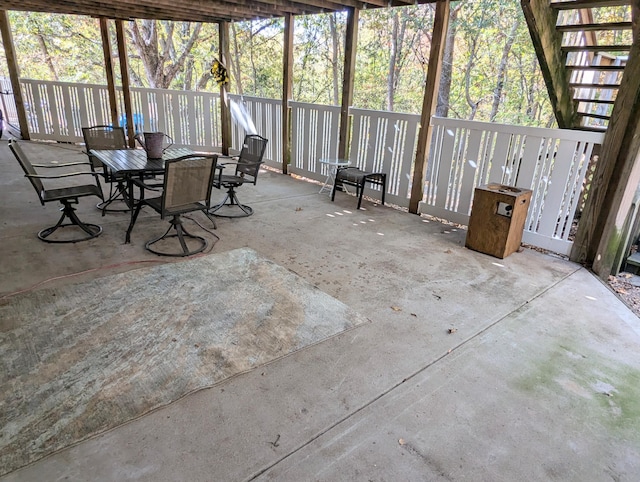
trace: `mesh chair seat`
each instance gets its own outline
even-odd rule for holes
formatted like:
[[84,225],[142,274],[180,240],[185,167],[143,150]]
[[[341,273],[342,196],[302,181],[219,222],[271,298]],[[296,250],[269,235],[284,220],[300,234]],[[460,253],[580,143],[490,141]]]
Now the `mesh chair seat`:
[[77,201],[77,198],[87,196],[93,196],[102,197],[102,193],[100,188],[96,184],[92,185],[84,185],[61,188],[57,188],[44,191],[42,195],[44,202],[53,201],[58,201],[64,199],[73,199]]
[[[245,184],[256,184],[258,175],[268,140],[258,135],[247,135],[244,140],[243,147],[239,156],[235,162],[226,162],[219,165],[219,173],[214,177],[213,186],[219,189],[223,188],[228,189],[225,198],[215,206],[210,209],[208,213],[221,217],[244,217],[253,214],[253,210],[250,206],[240,203],[237,197],[236,188]],[[223,173],[224,166],[235,166],[235,173],[232,175]],[[218,159],[225,159],[222,155]]]
[[[90,150],[112,150],[127,149],[126,137],[123,128],[104,125],[96,126],[82,128],[83,136],[89,159],[94,169],[101,170],[104,181],[110,184],[110,190],[109,197],[105,200],[96,206],[102,210],[103,216],[107,212],[127,212],[130,208],[131,202],[128,198],[126,186],[126,176],[122,174],[115,174],[106,166],[95,157],[90,154]],[[118,202],[126,203],[124,207],[109,207]]]
[[[146,205],[150,207],[160,214],[161,219],[170,218],[170,225],[164,234],[149,241],[145,244],[145,248],[152,253],[164,256],[189,256],[203,251],[209,244],[204,237],[194,235],[188,232],[183,225],[181,215],[190,212],[201,211],[206,212],[210,207],[209,202],[217,160],[217,155],[194,154],[166,161],[162,196],[147,199],[143,198],[138,201],[127,235],[128,240],[142,207]],[[162,249],[160,243],[169,238],[177,238],[180,246],[180,251]],[[133,180],[137,184],[145,186],[142,180]],[[196,245],[190,248],[188,241]]]
[[[80,220],[71,204],[77,204],[81,197],[95,196],[104,201],[101,187],[97,178],[97,174],[92,171],[69,173],[49,176],[38,174],[16,140],[9,140],[9,147],[18,161],[35,190],[42,205],[48,202],[58,201],[63,205],[61,217],[55,225],[44,229],[38,232],[38,238],[48,243],[73,243],[94,238],[102,233],[102,228],[98,225],[86,223]],[[89,185],[82,185],[51,189],[45,189],[41,179],[57,179],[80,176],[89,175],[94,178],[95,184]],[[62,238],[49,238],[52,234],[62,228],[73,227],[78,228],[82,237]],[[55,168],[82,165],[88,165],[88,163],[68,163],[64,164],[41,166],[37,167]]]

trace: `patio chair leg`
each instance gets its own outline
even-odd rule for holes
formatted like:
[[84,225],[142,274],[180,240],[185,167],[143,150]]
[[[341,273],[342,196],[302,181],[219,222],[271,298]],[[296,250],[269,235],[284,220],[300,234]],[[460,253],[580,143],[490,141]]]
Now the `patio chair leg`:
[[[129,212],[131,204],[128,195],[126,187],[123,181],[119,181],[116,183],[111,183],[109,198],[102,202],[97,204],[96,207],[101,210],[103,217],[108,212]],[[125,208],[108,208],[109,205],[116,201],[123,201],[127,207]],[[114,184],[116,185],[114,189]]]
[[[54,226],[41,230],[38,234],[38,238],[49,243],[74,243],[91,239],[99,236],[102,232],[102,227],[98,225],[82,222],[75,213],[75,209],[71,206],[71,202],[67,200],[62,201],[63,207],[61,208],[62,214],[58,221]],[[88,236],[66,240],[59,240],[49,239],[50,235],[60,228],[68,227],[71,226],[76,226],[83,230]],[[63,221],[68,218],[69,220],[68,224]]]
[[138,216],[142,207],[142,203],[138,203],[133,214],[128,228],[126,233],[125,240],[125,244],[130,242],[130,237],[134,226]]
[[[208,247],[208,243],[205,238],[191,234],[182,226],[182,220],[179,215],[174,215],[167,230],[163,235],[152,240],[146,243],[145,248],[152,253],[162,256],[183,257],[193,255],[201,252]],[[175,253],[163,252],[155,249],[151,246],[164,239],[173,237],[177,237],[182,249],[182,253]],[[190,251],[184,238],[189,238],[199,240],[199,247]],[[175,234],[169,234],[170,230],[175,230]]]
[[217,229],[217,225],[214,217],[209,212],[207,209],[203,209],[202,211],[212,223],[213,225],[213,229]]
[[[238,199],[234,188],[230,187],[223,201],[210,209],[209,213],[215,216],[232,218],[249,216],[253,214],[253,210],[250,206],[241,204]],[[223,213],[218,213],[219,210],[225,206],[239,208],[239,210],[228,210]]]

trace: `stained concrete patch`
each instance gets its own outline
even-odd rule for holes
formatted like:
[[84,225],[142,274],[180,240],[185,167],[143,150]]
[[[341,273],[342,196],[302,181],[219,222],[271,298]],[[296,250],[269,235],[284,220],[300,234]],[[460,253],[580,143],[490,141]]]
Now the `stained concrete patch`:
[[0,310],[0,474],[4,474],[62,448],[125,422],[201,388],[208,387],[236,374],[249,370],[367,321],[364,317],[294,274],[249,249],[238,250],[155,267],[131,271],[83,283],[17,295],[4,301]]

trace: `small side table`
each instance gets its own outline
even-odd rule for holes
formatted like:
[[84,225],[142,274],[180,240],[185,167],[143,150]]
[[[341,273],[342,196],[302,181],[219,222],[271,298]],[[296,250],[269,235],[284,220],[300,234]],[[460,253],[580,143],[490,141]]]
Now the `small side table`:
[[325,192],[329,194],[331,193],[335,179],[335,175],[337,171],[338,167],[345,167],[350,165],[350,161],[347,159],[327,158],[319,159],[319,163],[324,164],[328,166],[328,174],[326,179],[324,183],[319,192],[321,194]]

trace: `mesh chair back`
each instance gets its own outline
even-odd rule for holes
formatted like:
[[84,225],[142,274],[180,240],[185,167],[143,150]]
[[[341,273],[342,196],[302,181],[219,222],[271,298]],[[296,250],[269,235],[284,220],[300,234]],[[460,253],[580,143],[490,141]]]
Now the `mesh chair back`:
[[33,176],[38,174],[24,153],[21,147],[15,140],[9,140],[9,147],[18,161],[27,177],[36,191],[41,202],[44,206],[44,187],[40,179]]
[[164,189],[162,199],[162,214],[168,213],[196,203],[204,202],[208,205],[212,187],[213,178],[217,161],[217,156],[211,155],[196,154],[165,161],[165,168]]
[[236,173],[250,179],[254,184],[262,161],[268,140],[258,135],[246,135],[244,142],[243,147],[239,156]]
[[[86,127],[82,128],[84,140],[87,150],[87,152],[92,149],[101,150],[127,149],[127,144],[124,129],[120,127],[104,126],[94,126],[92,127]],[[90,161],[93,167],[102,167],[102,163],[97,159],[89,154]]]

